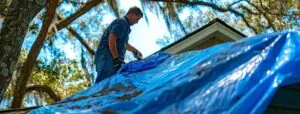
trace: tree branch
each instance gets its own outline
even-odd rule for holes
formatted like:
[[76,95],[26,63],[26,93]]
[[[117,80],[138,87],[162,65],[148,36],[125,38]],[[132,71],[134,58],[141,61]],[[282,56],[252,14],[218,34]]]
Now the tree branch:
[[196,1],[192,2],[194,1],[180,0],[150,0],[148,1],[155,2],[173,2],[185,4],[192,5],[190,6],[197,5],[201,5],[209,7],[214,9],[220,12],[226,12],[228,11],[232,13],[241,17],[242,17],[243,20],[247,26],[251,29],[257,34],[258,32],[259,31],[254,28],[256,27],[251,26],[247,20],[246,19],[244,15],[244,14],[241,13],[229,7],[227,8],[223,8],[213,4],[206,2],[200,1]]
[[220,12],[225,12],[229,11],[233,13],[234,14],[241,16],[245,15],[231,8],[224,8],[217,6],[217,5],[206,2],[200,1],[195,1],[179,0],[150,0],[148,1],[157,2],[174,2],[178,3],[187,4],[192,6],[197,5],[201,5],[205,6],[210,7]]
[[248,21],[247,21],[245,17],[242,17],[243,20],[248,27],[252,29],[255,33],[256,34],[260,33],[257,31],[259,30],[257,30],[252,26],[250,25]]
[[77,1],[67,1],[70,3],[78,5],[85,5],[86,3],[85,2]]
[[[67,28],[71,34],[75,36],[80,42],[88,51],[91,55],[95,55],[95,53],[93,49],[87,44],[89,43],[86,43],[84,39],[71,27],[69,26],[67,26]],[[62,16],[58,15],[57,15],[59,20],[62,20],[64,18]]]
[[274,31],[278,31],[272,23],[270,18],[262,11],[256,6],[248,1],[246,2],[251,5],[253,7],[259,12],[261,13],[259,14],[262,14],[264,16],[268,23],[269,27],[271,27]]
[[90,54],[95,55],[95,52],[94,51],[85,41],[74,29],[68,26],[67,28],[70,32],[72,34],[80,41],[83,46],[87,49]]
[[240,1],[236,1],[229,5],[228,8],[230,8],[234,5],[239,3],[243,1],[246,1],[244,0],[238,0]]
[[[166,25],[170,35],[170,37],[172,37],[171,28],[171,26],[168,16],[164,14],[163,17],[165,20]],[[156,3],[156,4],[161,11],[164,12],[164,10],[162,6],[158,3]]]
[[103,2],[103,0],[93,0],[89,2],[75,13],[71,16],[57,24],[57,31],[58,31],[65,27],[75,20],[76,19],[81,16],[87,12],[92,8]]
[[56,102],[62,99],[57,95],[55,93],[52,89],[53,88],[48,87],[50,86],[42,85],[32,85],[34,86],[30,86],[26,87],[25,92],[26,93],[28,93],[32,91],[39,91],[47,93],[52,99]]
[[242,5],[243,6],[239,6],[239,8],[240,8],[251,14],[256,15],[260,15],[260,13],[256,12],[255,12],[251,10],[247,7]]

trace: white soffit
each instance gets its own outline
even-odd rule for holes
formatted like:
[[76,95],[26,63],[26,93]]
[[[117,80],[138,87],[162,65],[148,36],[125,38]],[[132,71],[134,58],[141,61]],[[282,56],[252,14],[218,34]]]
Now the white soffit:
[[175,54],[178,53],[183,50],[190,47],[191,46],[195,45],[196,43],[199,44],[203,43],[209,39],[209,38],[214,37],[219,39],[225,41],[225,42],[238,40],[242,38],[243,36],[240,35],[230,29],[222,24],[218,22],[217,22],[213,24],[195,34],[189,37],[173,46],[165,50],[164,52],[171,53]]

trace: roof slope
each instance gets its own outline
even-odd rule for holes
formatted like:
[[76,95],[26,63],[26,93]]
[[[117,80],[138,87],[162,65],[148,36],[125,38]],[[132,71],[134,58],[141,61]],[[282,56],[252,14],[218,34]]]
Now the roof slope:
[[176,55],[171,55],[162,53],[158,53],[149,57],[144,60],[131,62],[125,66],[115,75],[110,78],[96,84],[89,88],[54,105],[45,106],[31,111],[31,114],[60,112],[63,113],[127,113],[221,113],[234,113],[238,114],[249,113],[261,113],[265,110],[274,94],[280,86],[300,82],[300,72],[296,66],[300,64],[300,46],[300,35],[295,32],[283,32],[281,33],[263,34],[231,43],[227,43],[215,46],[204,50],[188,52]]

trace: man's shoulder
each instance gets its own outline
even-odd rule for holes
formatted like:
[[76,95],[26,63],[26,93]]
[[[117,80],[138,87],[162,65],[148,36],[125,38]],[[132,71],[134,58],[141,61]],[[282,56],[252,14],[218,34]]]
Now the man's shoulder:
[[117,18],[119,19],[115,19],[113,22],[113,24],[123,24],[121,25],[125,24],[124,25],[126,24],[126,20],[122,18]]

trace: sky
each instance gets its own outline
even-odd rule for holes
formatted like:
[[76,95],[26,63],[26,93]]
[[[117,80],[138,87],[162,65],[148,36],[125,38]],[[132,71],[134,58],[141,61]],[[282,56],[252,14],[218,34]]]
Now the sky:
[[[168,31],[165,23],[162,17],[158,17],[153,13],[148,10],[145,10],[147,11],[143,13],[146,13],[148,18],[148,24],[145,19],[146,18],[141,18],[139,22],[131,27],[131,32],[129,36],[129,43],[139,50],[143,55],[143,57],[146,57],[152,54],[162,48],[157,44],[156,43],[157,39],[162,38],[163,38],[164,35],[168,34]],[[139,0],[121,0],[118,2],[121,10],[127,12],[130,7],[136,6],[142,9]],[[63,48],[61,48],[66,54],[67,58],[71,59],[75,59],[78,58],[79,54],[74,52],[73,44],[69,42],[63,45]],[[115,19],[117,18],[112,15],[104,15],[103,17],[103,21],[100,23],[104,25],[109,24]],[[131,53],[126,53],[129,54]]]
[[[129,38],[129,43],[138,49],[143,55],[144,58],[156,52],[162,48],[161,46],[157,44],[157,40],[165,37],[163,36],[169,36],[169,32],[164,21],[163,16],[157,16],[155,12],[151,12],[150,10],[146,9],[144,13],[148,18],[148,24],[145,19],[146,18],[142,18],[136,25],[131,26],[131,32]],[[81,45],[76,38],[72,38],[77,42],[67,41],[63,41],[68,36],[60,34],[67,33],[62,30],[55,34],[62,39],[55,41],[55,46],[61,49],[65,54],[67,59],[79,59],[81,55],[79,51],[78,45]],[[91,16],[82,16],[75,20],[78,22],[73,22],[70,26],[77,29],[80,28],[80,20],[89,23],[94,19],[100,19],[101,21],[101,26],[105,25],[106,26],[110,24],[116,18],[111,11],[104,10],[100,8],[94,8],[93,10],[97,9],[102,11],[103,15],[97,15],[97,11],[93,11],[89,15]],[[101,35],[100,33],[101,29],[99,25],[95,24],[93,25],[89,25],[86,29],[79,33],[82,37],[86,38],[91,37],[86,34],[93,34],[93,38],[100,41]],[[141,8],[140,0],[119,0],[118,3],[119,8],[121,11],[126,13],[130,7],[136,6]],[[23,45],[29,50],[36,38],[36,35],[27,34],[27,38],[25,40]],[[195,15],[200,12],[193,12],[188,9],[184,9],[182,13],[181,12],[179,16],[180,20],[184,20],[191,15]],[[70,12],[63,15],[70,15],[76,11],[79,7],[77,9],[72,6],[68,5],[64,5],[62,8],[67,11],[64,12]],[[52,58],[51,56],[42,50],[39,57],[48,56],[45,58]],[[204,7],[202,11],[207,11],[208,9]],[[89,45],[94,48],[95,51],[97,49],[91,44]],[[37,22],[41,27],[41,22]],[[131,53],[127,53],[127,55],[131,55]],[[101,20],[99,16],[102,18]],[[50,60],[52,59],[47,59]]]
[[[155,14],[150,12],[146,10],[147,11],[143,13],[146,13],[149,21],[149,23],[146,22],[145,18],[142,18],[139,22],[138,24],[132,26],[131,28],[131,32],[129,38],[129,43],[131,44],[141,51],[144,56],[145,57],[157,51],[161,48],[157,43],[156,45],[156,41],[158,38],[162,38],[165,34],[168,34],[168,31],[163,19],[161,17],[157,17]],[[134,6],[141,8],[141,4],[140,4],[139,0],[120,0],[120,7],[126,11],[131,7]]]
[[[148,18],[148,24],[145,19],[146,18],[142,18],[136,25],[131,26],[131,32],[129,38],[129,43],[138,49],[143,55],[144,58],[156,52],[162,48],[161,46],[157,44],[157,40],[165,37],[163,36],[169,36],[169,32],[164,21],[163,16],[157,16],[156,13],[146,9],[144,13]],[[85,22],[90,23],[91,20],[96,19],[100,19],[99,16],[103,18],[103,21],[101,18],[101,26],[104,25],[106,26],[112,22],[116,18],[111,11],[105,11],[104,15],[97,15],[97,11],[93,11],[90,15],[90,17],[84,15],[80,17],[76,20],[74,20],[78,22],[74,22],[70,25],[74,28],[79,28],[81,17]],[[59,41],[55,43],[56,46],[65,52],[67,58],[72,59],[77,59],[81,56],[78,50],[78,46],[73,46],[81,44],[74,38],[77,42],[76,43],[69,41],[65,42],[63,41]],[[141,8],[140,0],[118,0],[118,6],[122,12],[127,12],[130,7],[136,6]],[[94,38],[100,41],[101,37],[99,33],[101,29],[98,28],[93,25],[89,25],[87,29],[85,29],[90,31],[83,31],[78,33],[84,38],[91,37],[86,34],[91,34],[95,35]],[[180,20],[184,20],[191,15],[195,15],[199,12],[193,12],[186,8],[179,16]],[[26,35],[32,37],[25,39],[24,43],[26,48],[30,49],[36,37],[29,34]],[[66,5],[62,7],[67,12],[76,12],[76,8],[71,8],[74,6]],[[50,52],[44,52],[42,51],[39,56],[46,56],[51,59],[50,55],[46,55]],[[64,36],[60,35],[60,40],[64,39],[65,35]],[[56,35],[64,33],[63,30],[56,34]],[[64,15],[70,15],[73,13],[67,13]],[[204,7],[203,11],[209,10]],[[91,44],[90,45],[92,47],[96,47]],[[96,8],[103,11],[103,9]],[[94,25],[100,27],[100,26],[96,24]],[[127,55],[131,55],[129,52]],[[96,48],[93,49],[96,50]],[[67,33],[69,32],[64,32]]]
[[[157,39],[162,38],[163,38],[164,35],[169,34],[165,23],[162,17],[157,17],[155,13],[148,11],[150,10],[145,10],[147,11],[143,13],[146,13],[148,18],[148,24],[145,19],[146,18],[141,18],[139,22],[131,27],[131,32],[129,38],[129,43],[139,50],[143,55],[143,57],[146,57],[157,51],[162,48],[157,44],[156,43]],[[67,58],[72,59],[76,59],[80,58],[80,53],[77,52],[78,48],[74,47],[74,42],[67,41],[67,42],[62,41],[58,41],[54,44],[59,48],[64,52],[65,52]],[[141,4],[139,0],[121,0],[119,1],[118,1],[120,9],[121,10],[127,12],[130,7],[136,6],[140,8],[141,8]],[[109,10],[108,14],[102,15],[103,19],[101,22],[102,25],[107,25],[111,23],[116,18]],[[32,45],[34,41],[36,38],[36,36],[28,33],[24,42],[23,47],[27,47],[29,50]],[[48,56],[48,58],[52,58],[46,53],[50,53],[49,52],[45,52],[42,50],[40,57],[43,56]],[[75,10],[71,8],[69,8],[71,7],[67,5],[63,7],[66,10]],[[81,36],[86,37],[85,34],[87,34],[90,32],[82,32]],[[75,25],[73,21],[73,28],[77,28],[76,23]],[[95,38],[99,38],[99,41],[101,36],[98,36]],[[56,34],[59,34],[64,33],[60,31],[61,32]],[[83,16],[83,17],[86,21],[86,17]],[[127,53],[127,55],[130,54],[131,53]],[[64,36],[60,36],[58,37],[62,37]],[[100,30],[96,30],[99,31],[100,33]]]
[[2,28],[2,24],[4,20],[2,20],[4,19],[0,17],[0,28]]

